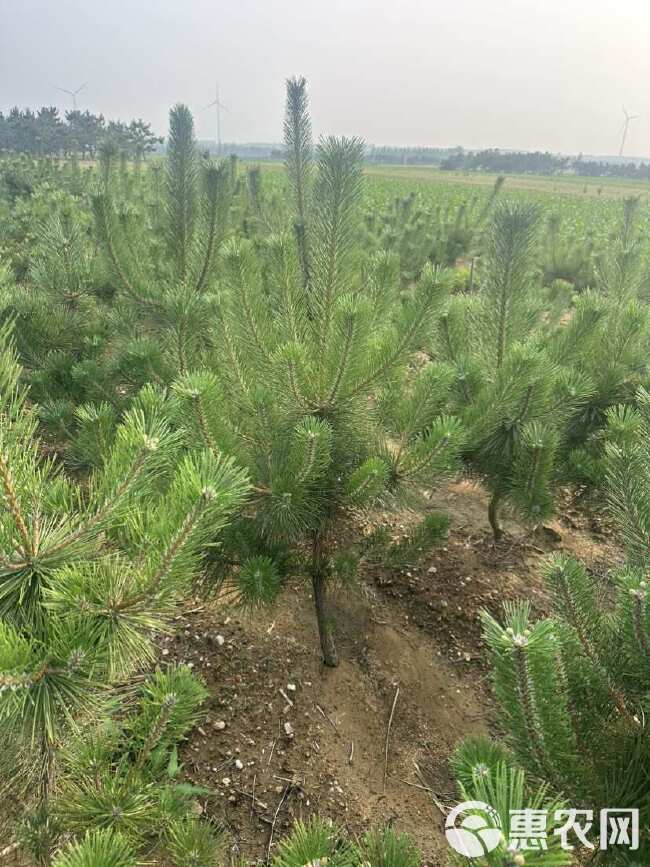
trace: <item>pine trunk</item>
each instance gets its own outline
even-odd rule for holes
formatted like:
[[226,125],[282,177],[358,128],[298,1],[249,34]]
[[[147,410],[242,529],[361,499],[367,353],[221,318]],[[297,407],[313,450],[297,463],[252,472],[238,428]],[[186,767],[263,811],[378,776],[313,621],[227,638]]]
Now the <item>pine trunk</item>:
[[501,495],[497,492],[495,492],[490,501],[488,509],[488,517],[493,533],[494,541],[496,542],[500,541],[503,536],[503,531],[499,523],[498,510],[501,498]]
[[326,593],[326,577],[323,550],[323,535],[318,531],[314,536],[312,548],[312,583],[314,595],[314,602],[319,633],[320,642],[324,663],[329,667],[338,667],[338,657],[330,622],[327,614]]

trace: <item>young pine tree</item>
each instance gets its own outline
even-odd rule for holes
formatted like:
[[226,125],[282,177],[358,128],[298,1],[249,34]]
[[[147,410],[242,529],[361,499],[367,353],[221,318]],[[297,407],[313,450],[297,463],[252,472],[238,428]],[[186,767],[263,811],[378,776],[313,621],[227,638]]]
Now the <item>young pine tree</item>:
[[532,258],[538,222],[537,210],[530,205],[506,200],[496,204],[486,236],[480,291],[474,295],[453,295],[439,320],[436,331],[435,355],[452,366],[455,372],[455,391],[457,403],[468,430],[465,458],[471,471],[479,475],[491,494],[488,516],[496,541],[503,536],[498,513],[505,502],[534,524],[539,523],[553,511],[552,484],[556,477],[567,421],[587,399],[590,387],[587,380],[552,360],[547,350],[543,325],[544,299],[538,285]]
[[[315,817],[306,823],[297,822],[289,834],[278,842],[277,852],[269,863],[274,867],[301,867],[327,864],[333,867],[418,867],[422,857],[413,842],[407,835],[397,833],[391,827],[369,832],[357,843],[349,841],[341,830],[326,820]],[[76,842],[68,845],[55,860],[53,867],[135,867],[138,863],[134,849],[123,835],[108,828],[88,832]],[[192,818],[170,823],[165,853],[176,867],[221,867],[226,861],[219,850],[219,837],[207,823]],[[242,859],[237,862],[243,867],[247,862]]]
[[[154,635],[165,628],[194,572],[203,544],[224,526],[231,512],[241,503],[247,487],[244,474],[229,461],[205,452],[183,457],[180,435],[169,430],[164,397],[148,387],[126,414],[100,467],[83,486],[65,477],[52,461],[44,459],[35,433],[36,415],[26,404],[16,357],[6,328],[0,333],[0,486],[5,506],[0,520],[0,736],[3,745],[0,772],[4,795],[13,790],[12,807],[34,811],[46,826],[61,751],[72,734],[102,713],[111,687],[154,658]],[[49,864],[47,846],[42,861]]]
[[[111,170],[106,170],[104,187],[94,198],[96,230],[123,307],[121,321],[124,368],[140,368],[148,379],[167,383],[193,363],[193,355],[197,350],[196,335],[203,333],[204,321],[214,315],[215,299],[213,293],[218,250],[226,232],[233,187],[229,166],[226,162],[214,163],[199,156],[195,140],[192,115],[187,107],[177,104],[170,112],[170,126],[163,182],[152,181],[159,200],[157,208],[143,212],[121,199]],[[162,345],[156,336],[162,332],[166,338]]]
[[[111,290],[90,233],[91,216],[84,213],[80,202],[67,196],[60,202],[52,203],[53,211],[37,222],[29,269],[23,284],[4,290],[0,303],[2,320],[13,322],[15,340],[31,399],[38,404],[43,433],[57,445],[68,446],[77,434],[79,425],[74,411],[85,402],[103,403],[116,411],[125,404],[124,395],[114,387],[119,374],[110,349],[112,339],[111,316]],[[132,392],[143,384],[142,380],[133,384]]]
[[650,385],[647,348],[650,340],[650,312],[647,304],[646,271],[644,241],[639,219],[639,200],[634,198],[625,200],[618,229],[603,253],[596,261],[596,275],[594,291],[582,293],[571,314],[571,321],[566,329],[559,329],[550,348],[556,362],[570,366],[591,384],[588,399],[580,405],[569,421],[567,443],[570,450],[566,469],[568,477],[592,488],[603,484],[605,471],[604,450],[608,411],[619,403],[634,407],[639,388]]
[[475,260],[481,249],[481,237],[490,213],[504,182],[504,178],[498,178],[488,197],[476,194],[459,202],[455,196],[428,206],[413,192],[403,197],[396,197],[381,211],[373,201],[364,217],[364,241],[371,249],[395,252],[399,257],[402,274],[406,285],[418,278],[427,263],[453,268],[461,257],[469,261],[469,267],[456,269],[455,274],[461,285],[471,291],[474,287]]
[[[254,484],[254,501],[236,530],[236,582],[244,599],[269,600],[280,587],[280,568],[297,570],[311,580],[322,653],[327,666],[338,664],[326,590],[345,556],[336,556],[336,534],[347,515],[375,503],[378,497],[394,495],[404,485],[434,478],[451,469],[462,438],[458,421],[442,414],[448,392],[443,386],[421,404],[417,370],[411,370],[404,392],[398,445],[378,406],[393,381],[403,378],[445,293],[441,275],[429,266],[407,302],[400,302],[397,262],[383,254],[365,264],[355,241],[362,188],[362,143],[356,139],[323,138],[317,148],[313,170],[308,168],[310,147],[303,80],[288,82],[287,153],[297,212],[292,235],[271,235],[259,251],[248,241],[231,240],[224,247],[219,315],[204,345],[211,346],[197,370],[180,379],[175,388],[194,417],[197,441],[217,454],[231,451],[248,469]],[[436,381],[433,365],[425,374],[430,385]]]
[[222,835],[211,822],[196,818],[197,796],[207,794],[205,790],[182,781],[177,745],[201,717],[199,706],[207,695],[203,683],[185,666],[171,666],[164,671],[157,671],[148,678],[130,701],[115,704],[106,716],[74,736],[62,751],[58,783],[52,809],[62,831],[80,840],[89,833],[101,829],[125,841],[132,852],[149,859],[155,853],[181,867],[214,867],[221,863]]
[[[549,785],[538,783],[535,777],[514,766],[506,750],[484,738],[479,737],[469,739],[458,747],[450,761],[458,782],[460,801],[487,804],[493,812],[487,812],[479,807],[469,807],[464,814],[475,823],[473,827],[501,830],[500,839],[496,847],[485,855],[472,857],[471,863],[482,867],[567,867],[574,863],[572,852],[562,848],[561,837],[551,834],[556,825],[555,813],[567,807],[566,802],[554,795]],[[520,850],[507,837],[513,811],[535,811],[533,815],[545,814],[544,830],[546,834],[546,848]],[[450,863],[459,867],[468,864],[468,858],[452,855]]]
[[552,557],[543,570],[553,609],[552,617],[533,622],[528,603],[506,604],[502,624],[485,612],[483,616],[484,631],[492,662],[494,684],[509,753],[487,743],[473,749],[473,767],[483,766],[490,775],[499,761],[524,769],[535,778],[545,781],[550,793],[561,794],[573,806],[599,811],[612,806],[640,810],[641,844],[639,850],[629,853],[630,861],[614,861],[615,853],[601,852],[599,863],[646,863],[650,853],[650,839],[647,832],[650,809],[650,739],[645,721],[650,675],[650,604],[648,599],[647,568],[650,561],[650,455],[647,444],[650,433],[650,395],[640,392],[637,410],[622,406],[609,412],[610,440],[606,448],[607,486],[610,511],[619,527],[629,557],[625,565],[613,570],[610,593],[581,564],[564,554]]

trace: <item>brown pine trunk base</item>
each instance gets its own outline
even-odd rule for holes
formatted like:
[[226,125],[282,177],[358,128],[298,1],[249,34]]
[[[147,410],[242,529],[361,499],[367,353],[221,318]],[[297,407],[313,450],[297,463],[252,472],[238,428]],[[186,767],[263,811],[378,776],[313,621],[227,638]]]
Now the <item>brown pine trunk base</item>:
[[326,579],[323,554],[323,541],[321,533],[317,533],[314,538],[312,550],[312,584],[314,595],[314,602],[321,648],[324,664],[329,667],[337,667],[339,663],[338,657],[330,622],[327,615],[326,594]]
[[488,517],[493,533],[494,541],[497,542],[501,540],[503,536],[503,531],[499,523],[498,513],[498,509],[501,497],[497,492],[491,498],[488,509]]

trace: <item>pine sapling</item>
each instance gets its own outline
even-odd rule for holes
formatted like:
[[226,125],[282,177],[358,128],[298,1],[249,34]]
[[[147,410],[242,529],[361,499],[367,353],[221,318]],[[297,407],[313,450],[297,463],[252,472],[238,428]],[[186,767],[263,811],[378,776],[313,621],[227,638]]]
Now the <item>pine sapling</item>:
[[[280,587],[282,571],[296,570],[310,579],[323,657],[328,666],[338,662],[327,598],[333,579],[338,527],[356,510],[367,508],[381,497],[393,498],[399,490],[445,474],[453,468],[462,437],[458,421],[444,414],[449,379],[441,370],[442,386],[434,389],[436,374],[433,365],[425,376],[435,396],[415,410],[424,389],[413,361],[446,290],[443,274],[429,266],[407,301],[400,298],[393,264],[381,255],[364,264],[356,243],[362,187],[362,144],[359,140],[324,138],[316,150],[312,190],[301,190],[302,201],[311,203],[306,219],[310,278],[305,281],[304,258],[295,234],[271,235],[261,247],[234,238],[223,246],[221,269],[222,287],[218,317],[204,342],[211,347],[201,366],[177,382],[174,389],[193,421],[197,443],[217,454],[229,451],[250,470],[254,497],[238,531],[232,578],[243,597],[267,601]],[[300,126],[288,138],[289,163],[294,165],[290,142],[305,141],[306,118],[294,110],[295,86],[289,82],[287,115]],[[386,405],[398,397],[390,382],[405,381],[404,409],[391,417]],[[300,172],[300,184],[311,183],[311,172]],[[394,426],[398,426],[399,446],[394,448]]]

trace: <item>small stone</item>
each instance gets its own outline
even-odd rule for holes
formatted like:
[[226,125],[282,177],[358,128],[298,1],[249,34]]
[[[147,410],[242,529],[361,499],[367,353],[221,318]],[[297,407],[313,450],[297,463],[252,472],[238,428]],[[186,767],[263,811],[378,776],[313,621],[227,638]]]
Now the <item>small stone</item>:
[[222,635],[218,634],[215,639],[217,644],[221,646],[225,643],[225,639]]
[[429,574],[433,574],[437,573],[437,567],[433,566],[432,566],[427,569],[427,573]]
[[242,770],[244,766],[241,760],[240,759],[236,759],[234,763],[235,768],[238,770]]
[[287,686],[287,690],[291,692],[296,692],[296,685],[293,683],[288,683]]
[[164,648],[162,651],[162,655],[164,656],[168,656],[170,652],[169,649],[170,648]]
[[221,782],[225,787],[229,787],[231,783],[231,782],[230,778],[226,777],[224,777]]
[[226,727],[226,722],[222,720],[218,720],[213,723],[213,728],[217,730],[224,730]]

